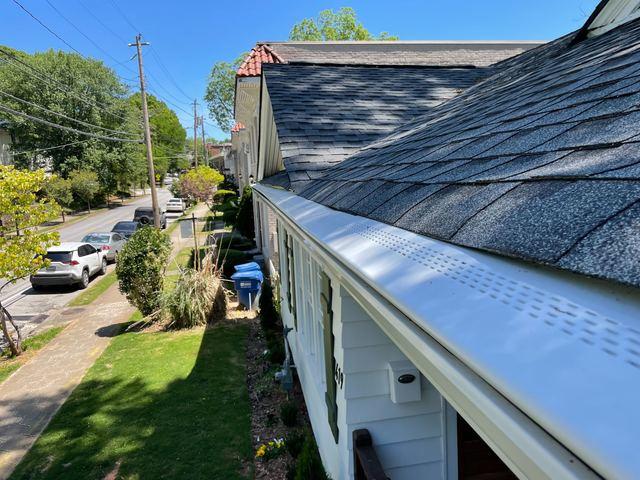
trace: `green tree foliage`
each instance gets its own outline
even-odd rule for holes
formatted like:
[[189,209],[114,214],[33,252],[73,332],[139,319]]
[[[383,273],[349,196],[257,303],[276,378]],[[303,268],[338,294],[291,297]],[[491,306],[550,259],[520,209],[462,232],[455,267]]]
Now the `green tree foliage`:
[[244,188],[242,196],[239,203],[238,212],[236,220],[236,228],[242,235],[249,239],[253,239],[255,235],[254,226],[252,191],[251,187],[248,186]]
[[[158,179],[163,178],[167,172],[177,172],[184,166],[184,148],[186,137],[186,131],[182,126],[176,114],[162,101],[152,95],[148,95],[147,99],[152,140],[155,172]],[[141,107],[141,95],[137,93],[130,97],[131,104],[140,119],[142,118]],[[141,146],[138,150],[141,161],[146,162],[145,149]]]
[[[33,228],[48,220],[55,218],[59,213],[59,207],[53,199],[39,196],[45,185],[46,179],[44,170],[29,171],[16,169],[11,166],[0,166],[0,211],[2,215],[0,225],[0,279],[13,280],[24,277],[36,271],[47,263],[43,256],[49,247],[59,240],[58,232],[43,232]],[[22,352],[20,334],[6,309],[0,304],[0,327],[13,355],[18,355]],[[12,324],[17,334],[15,339],[9,332],[7,322]]]
[[90,213],[91,211],[91,201],[97,196],[100,191],[100,185],[97,174],[92,171],[84,169],[79,169],[71,172],[69,178],[72,190],[79,200],[80,200],[86,204]]
[[212,198],[218,184],[220,184],[224,179],[223,175],[213,168],[203,165],[190,170],[179,177],[177,184],[175,188],[179,190],[180,196],[187,198],[193,201],[207,201]]
[[210,73],[204,98],[207,104],[211,117],[221,129],[226,132],[230,131],[233,123],[236,72],[246,57],[246,52],[238,56],[232,63],[221,61],[215,63]]
[[342,7],[336,12],[330,9],[324,10],[320,12],[317,18],[307,18],[294,25],[290,33],[289,39],[296,41],[325,41],[348,40],[398,40],[398,36],[391,36],[386,32],[382,32],[378,37],[374,36],[358,21],[356,13],[354,9],[349,7]]
[[[127,87],[121,83],[115,73],[100,61],[84,58],[76,54],[50,50],[31,55],[9,52],[27,65],[20,64],[12,57],[0,56],[5,61],[0,66],[0,92],[0,100],[10,108],[66,126],[103,135],[135,139],[140,136],[141,129],[126,100]],[[21,117],[3,113],[3,117],[10,120],[9,129],[16,141],[14,149],[33,153],[16,155],[16,163],[20,166],[31,168],[44,165],[45,160],[50,164],[54,172],[66,177],[73,169],[90,166],[84,164],[87,151],[97,149],[113,152],[116,157],[124,158],[131,150],[132,145],[111,141],[98,140],[31,121]],[[110,169],[108,173],[116,177],[122,169],[122,163],[111,163],[107,166],[99,165],[100,169]],[[90,127],[42,110],[38,106],[99,127],[104,129]],[[70,144],[63,148],[48,150],[46,155],[32,150]],[[6,95],[7,94],[31,103],[27,104]],[[6,47],[0,47],[3,52],[7,52]],[[121,132],[114,133],[103,129]],[[29,65],[37,70],[30,70]],[[39,72],[44,72],[46,79]]]
[[53,176],[48,179],[44,187],[44,191],[48,197],[54,199],[60,205],[63,221],[65,221],[65,209],[70,208],[73,202],[73,192],[72,183],[69,179],[65,179],[57,176]]
[[116,266],[116,272],[119,282],[119,289],[126,297],[130,303],[146,316],[158,310],[161,304],[161,294],[163,286],[164,273],[171,247],[171,241],[166,233],[158,229],[149,226],[136,231],[121,251]]

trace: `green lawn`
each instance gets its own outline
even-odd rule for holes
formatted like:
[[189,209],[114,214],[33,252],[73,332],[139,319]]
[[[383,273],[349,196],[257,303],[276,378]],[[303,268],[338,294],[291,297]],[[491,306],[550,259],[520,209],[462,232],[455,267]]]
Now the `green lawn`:
[[235,479],[250,478],[252,454],[250,432],[250,410],[245,376],[245,345],[248,329],[246,325],[225,325],[211,328],[176,332],[128,333],[117,336],[91,369],[14,472],[10,479],[102,479],[112,471],[112,479]]
[[67,306],[82,306],[91,304],[94,301],[112,285],[117,282],[117,277],[114,269],[113,271],[101,278],[93,281],[95,282],[88,288],[69,302]]
[[57,327],[53,327],[24,340],[22,345],[24,352],[20,357],[0,357],[0,384],[31,357],[32,354],[41,349],[64,329],[64,326],[59,326]]

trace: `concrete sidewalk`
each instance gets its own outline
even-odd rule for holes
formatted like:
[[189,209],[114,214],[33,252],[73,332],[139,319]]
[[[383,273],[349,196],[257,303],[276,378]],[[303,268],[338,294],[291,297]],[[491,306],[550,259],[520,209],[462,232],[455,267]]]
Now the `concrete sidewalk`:
[[88,369],[107,347],[111,337],[119,331],[119,324],[126,322],[135,310],[119,292],[117,282],[92,304],[86,307],[68,308],[61,313],[71,320],[70,324],[53,340],[34,357],[0,385],[0,479],[7,478],[81,380]]
[[[0,385],[0,480],[6,479],[31,447],[58,410],[82,379],[87,371],[108,345],[111,337],[119,331],[119,324],[127,322],[135,310],[118,290],[117,282],[91,304],[85,307],[64,308],[57,314],[70,320],[69,325],[53,340],[34,357]],[[172,258],[184,247],[192,245],[193,239],[181,239],[179,226],[172,233]],[[196,217],[205,217],[210,210],[204,203],[195,208]],[[203,242],[207,232],[200,232],[205,222],[199,221],[197,227],[199,240]]]

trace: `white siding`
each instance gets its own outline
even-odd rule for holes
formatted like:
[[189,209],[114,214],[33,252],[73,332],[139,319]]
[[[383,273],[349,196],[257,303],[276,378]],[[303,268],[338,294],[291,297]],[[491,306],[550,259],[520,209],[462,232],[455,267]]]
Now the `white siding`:
[[[332,479],[353,478],[352,431],[366,427],[371,433],[376,451],[387,473],[393,480],[445,478],[444,442],[445,438],[443,399],[434,387],[421,377],[421,401],[398,404],[392,402],[387,368],[390,361],[407,360],[404,356],[356,301],[341,287],[337,278],[332,277],[333,330],[335,338],[335,359],[344,379],[337,389],[339,441],[336,445],[329,426],[325,396],[326,389],[322,319],[319,301],[322,266],[299,238],[293,238],[295,277],[295,300],[298,330],[289,332],[288,338],[299,376],[313,429],[325,467]],[[280,258],[282,315],[285,326],[294,327],[294,320],[287,302],[287,276],[285,240],[285,231],[281,225],[278,233]]]
[[437,391],[424,377],[420,377],[422,396],[420,401],[397,404],[391,401],[387,366],[389,361],[406,360],[406,358],[362,308],[344,289],[338,288],[340,306],[339,315],[334,316],[336,336],[336,357],[344,375],[343,388],[338,390],[338,409],[340,430],[340,441],[347,443],[348,449],[342,452],[343,471],[348,471],[350,479],[353,473],[351,434],[354,429],[366,428],[371,433],[375,449],[386,472],[393,480],[412,479],[433,479],[444,478],[444,433],[443,399]]
[[[327,418],[327,409],[325,401],[324,371],[320,380],[318,376],[318,370],[317,357],[310,357],[305,350],[305,343],[304,334],[299,333],[311,319],[307,318],[300,308],[303,302],[300,296],[305,290],[296,286],[296,298],[298,331],[292,330],[288,335],[288,340],[295,363],[313,430],[324,465],[331,478],[336,479],[345,478],[341,475],[340,462],[341,457],[340,450],[341,446],[335,443]],[[287,301],[287,295],[288,275],[285,243],[286,239],[285,230],[280,223],[278,234],[281,270],[280,283],[281,314],[285,327],[294,328],[294,319]],[[294,261],[296,283],[300,277],[299,256]],[[300,250],[300,240],[294,238],[294,245]],[[317,348],[322,348],[322,341]]]

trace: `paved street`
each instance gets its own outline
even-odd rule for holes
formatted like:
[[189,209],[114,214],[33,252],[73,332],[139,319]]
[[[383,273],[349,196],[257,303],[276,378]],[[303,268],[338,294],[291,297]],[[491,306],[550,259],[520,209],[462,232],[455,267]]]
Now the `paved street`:
[[[48,318],[81,292],[77,287],[55,287],[36,292],[32,289],[28,280],[23,280],[5,288],[2,295],[4,303],[15,317],[23,332],[27,333]],[[151,205],[150,194],[124,205],[115,207],[107,211],[98,212],[80,221],[66,225],[62,225],[59,229],[61,241],[79,241],[87,233],[99,231],[109,231],[116,222],[123,220],[132,220],[135,208],[142,206]],[[162,188],[158,190],[159,203],[162,209],[172,194],[166,189]],[[177,212],[167,215],[169,223],[178,217]],[[115,267],[109,266],[110,270]],[[98,277],[94,277],[93,282]]]

